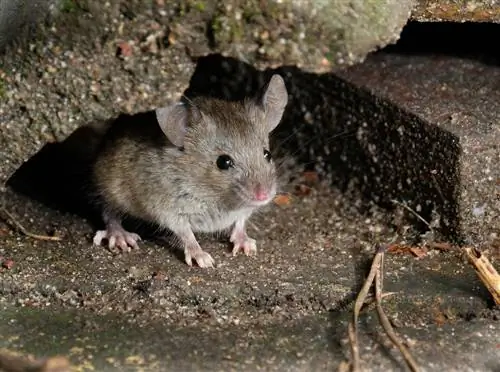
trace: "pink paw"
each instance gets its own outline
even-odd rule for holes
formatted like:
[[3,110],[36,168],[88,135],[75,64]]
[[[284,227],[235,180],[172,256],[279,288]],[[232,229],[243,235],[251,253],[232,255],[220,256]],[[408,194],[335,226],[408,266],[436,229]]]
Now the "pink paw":
[[108,240],[108,248],[112,251],[116,251],[116,247],[122,252],[128,252],[132,249],[139,249],[137,242],[141,240],[140,236],[137,234],[129,232],[123,229],[115,229],[107,230],[100,230],[95,233],[93,240],[94,245],[99,246],[104,239]]
[[257,251],[256,244],[256,240],[253,239],[248,237],[249,236],[243,235],[245,236],[232,236],[230,240],[233,244],[233,248],[232,252],[233,256],[237,255],[239,251],[243,251],[245,255],[249,256],[256,255]]
[[191,249],[187,248],[185,252],[185,256],[186,262],[189,266],[193,266],[193,259],[195,260],[199,267],[203,268],[208,267],[214,267],[215,262],[211,255],[200,248],[195,249]]

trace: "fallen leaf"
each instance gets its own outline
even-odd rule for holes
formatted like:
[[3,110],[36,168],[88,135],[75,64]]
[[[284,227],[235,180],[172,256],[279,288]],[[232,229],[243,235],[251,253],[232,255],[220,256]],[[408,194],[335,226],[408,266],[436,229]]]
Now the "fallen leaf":
[[424,248],[418,247],[410,247],[409,249],[412,254],[418,258],[422,258],[422,257],[426,256],[427,252],[428,251]]
[[434,243],[430,243],[429,246],[430,248],[435,249],[442,251],[450,251],[453,247],[454,246],[449,243],[444,243],[446,242],[441,243],[437,242],[432,242]]
[[291,203],[290,196],[285,194],[280,194],[275,197],[273,201],[276,205],[282,206],[284,205],[288,205]]
[[408,249],[409,247],[401,245],[396,244],[392,244],[387,248],[387,252],[392,253],[397,253],[395,254],[404,253],[408,253]]
[[427,250],[425,248],[421,247],[416,247],[404,245],[394,244],[393,244],[388,247],[387,251],[390,253],[397,254],[411,254],[419,258],[423,257],[427,254]]

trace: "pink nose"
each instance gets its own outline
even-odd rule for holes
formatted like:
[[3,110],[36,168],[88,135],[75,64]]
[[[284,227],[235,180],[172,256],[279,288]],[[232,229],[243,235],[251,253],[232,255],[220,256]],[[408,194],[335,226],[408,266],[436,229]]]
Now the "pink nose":
[[258,185],[255,190],[254,198],[258,201],[263,201],[268,199],[269,197],[269,193],[260,185]]

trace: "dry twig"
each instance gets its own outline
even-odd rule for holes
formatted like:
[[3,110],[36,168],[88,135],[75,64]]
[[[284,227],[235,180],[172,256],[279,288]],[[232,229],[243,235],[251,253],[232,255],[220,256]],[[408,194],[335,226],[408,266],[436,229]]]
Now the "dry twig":
[[379,247],[373,260],[371,268],[367,278],[364,283],[356,299],[354,307],[353,320],[349,323],[348,330],[352,356],[351,369],[354,372],[360,371],[360,366],[359,347],[357,334],[358,326],[357,326],[360,311],[367,298],[370,289],[375,279],[375,299],[378,316],[384,330],[392,342],[397,346],[411,370],[415,372],[420,370],[418,366],[408,350],[397,337],[387,317],[383,311],[381,304],[383,296],[382,289],[383,260],[385,251],[384,247]]
[[41,235],[29,232],[21,223],[17,221],[15,217],[4,207],[6,206],[2,206],[1,208],[2,212],[9,218],[4,220],[8,223],[8,219],[22,234],[31,238],[39,240],[54,241],[61,241],[62,239],[61,237],[57,236],[55,236]]
[[354,307],[353,320],[349,324],[349,338],[351,347],[352,359],[352,372],[359,372],[359,348],[357,338],[357,326],[358,322],[359,314],[364,303],[368,295],[371,286],[375,277],[377,271],[380,267],[380,263],[383,256],[383,251],[379,249],[373,261],[369,274],[360,291],[356,299]]
[[427,221],[419,214],[414,210],[404,203],[400,202],[396,200],[392,199],[391,202],[393,203],[401,206],[407,210],[419,219],[424,223],[432,230],[432,228],[429,222]]
[[394,331],[394,330],[382,307],[382,287],[383,277],[382,279],[383,271],[383,251],[381,254],[381,262],[379,266],[379,270],[376,271],[375,282],[375,292],[377,313],[381,324],[385,332],[393,344],[397,346],[404,358],[406,363],[412,371],[416,372],[420,370],[416,362],[412,356],[409,351],[405,346],[399,339]]
[[470,263],[473,265],[479,277],[491,294],[497,306],[500,305],[500,276],[498,273],[489,261],[487,257],[478,250],[474,248],[468,247],[463,249],[464,250]]

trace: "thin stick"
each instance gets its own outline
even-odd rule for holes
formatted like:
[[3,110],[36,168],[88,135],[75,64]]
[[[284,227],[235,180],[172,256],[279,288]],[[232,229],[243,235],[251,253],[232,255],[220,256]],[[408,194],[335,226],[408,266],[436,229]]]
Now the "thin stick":
[[359,371],[359,348],[357,338],[358,320],[361,309],[368,295],[370,289],[380,265],[381,258],[383,257],[383,249],[379,247],[373,260],[371,268],[367,278],[364,283],[355,301],[353,318],[349,325],[349,335],[352,357],[352,371],[355,372]]
[[414,372],[420,371],[419,367],[409,351],[399,339],[394,331],[393,327],[391,325],[389,320],[383,310],[382,306],[382,293],[383,271],[383,257],[384,253],[380,252],[380,258],[381,262],[375,276],[375,285],[376,307],[378,316],[381,324],[385,332],[392,342],[397,346],[404,358],[406,363],[410,369]]
[[39,240],[54,241],[61,241],[62,239],[61,237],[57,236],[53,236],[41,235],[33,233],[27,231],[25,227],[21,225],[21,223],[17,221],[13,215],[3,206],[2,205],[1,209],[3,212],[19,231],[23,234],[31,238]]
[[392,199],[391,202],[393,202],[393,203],[401,206],[410,212],[424,223],[432,230],[432,228],[429,222],[428,222],[421,216],[415,211],[404,203],[398,201],[394,199]]
[[500,305],[500,276],[488,259],[487,257],[478,250],[467,246],[464,250],[470,263],[473,265],[480,279],[489,291],[491,294],[497,306]]
[[359,364],[359,359],[360,361],[359,354],[359,349],[356,332],[357,333],[355,322],[351,321],[348,325],[348,335],[351,349],[352,359],[350,363],[351,369],[352,372],[358,372],[360,371]]

